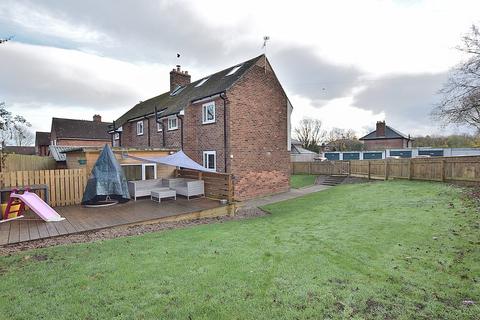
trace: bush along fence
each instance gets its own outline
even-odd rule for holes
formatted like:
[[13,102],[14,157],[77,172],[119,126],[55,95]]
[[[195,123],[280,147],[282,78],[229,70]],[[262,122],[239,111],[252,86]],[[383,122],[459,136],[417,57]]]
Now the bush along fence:
[[175,172],[175,176],[185,178],[195,179],[199,179],[204,180],[205,196],[212,198],[219,199],[226,199],[229,203],[233,202],[233,195],[234,197],[232,175],[230,174],[210,172],[203,172],[185,169],[177,170]]
[[302,162],[292,163],[292,174],[342,175],[372,179],[401,179],[422,180],[452,182],[457,182],[467,184],[476,184],[480,183],[480,156],[468,156],[464,157],[448,157],[426,158],[398,159],[374,160],[327,161],[321,162]]
[[[52,206],[80,205],[87,180],[86,169],[63,169],[61,170],[48,170],[26,171],[20,171],[4,172],[0,173],[0,189],[12,189],[16,187],[29,187],[33,186],[44,185],[48,193],[49,204]],[[45,190],[37,190],[36,192],[42,199],[46,199]]]

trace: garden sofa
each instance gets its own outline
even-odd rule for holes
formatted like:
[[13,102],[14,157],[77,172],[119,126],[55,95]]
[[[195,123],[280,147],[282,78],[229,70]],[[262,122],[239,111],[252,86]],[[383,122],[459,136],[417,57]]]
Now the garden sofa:
[[169,188],[163,184],[163,179],[153,179],[149,180],[128,181],[128,188],[131,198],[135,200],[139,197],[147,196],[151,196],[151,191],[158,190],[168,190]]
[[174,178],[172,179],[164,179],[164,186],[168,187],[175,190],[177,194],[185,196],[189,199],[193,196],[205,196],[204,185],[204,181],[202,180],[191,179],[181,178]]

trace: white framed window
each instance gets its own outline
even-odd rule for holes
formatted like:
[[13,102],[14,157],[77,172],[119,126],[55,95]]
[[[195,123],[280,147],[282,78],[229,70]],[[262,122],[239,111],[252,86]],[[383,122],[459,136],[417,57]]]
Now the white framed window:
[[173,130],[178,129],[178,119],[175,115],[174,117],[169,117],[168,120],[168,130]]
[[216,121],[215,112],[215,103],[213,100],[212,102],[206,103],[202,105],[202,123],[204,124],[213,123]]
[[146,180],[157,179],[157,165],[154,163],[135,163],[133,164],[121,164],[124,173],[127,181],[131,181]]
[[136,122],[136,129],[137,135],[143,135],[144,131],[144,122],[143,120]]
[[156,124],[157,128],[157,132],[162,132],[163,131],[162,124],[162,123],[157,122]]
[[119,140],[120,139],[120,135],[117,131],[117,133],[114,133],[114,140]]
[[217,170],[216,169],[216,151],[204,151],[203,154],[203,164],[205,168],[210,169],[213,171]]

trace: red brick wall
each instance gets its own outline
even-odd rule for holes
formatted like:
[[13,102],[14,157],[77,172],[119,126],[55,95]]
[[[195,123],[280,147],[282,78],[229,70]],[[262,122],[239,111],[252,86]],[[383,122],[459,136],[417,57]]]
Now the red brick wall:
[[229,149],[233,157],[231,161],[231,172],[234,176],[235,199],[240,200],[281,192],[289,191],[290,167],[290,157],[287,147],[287,99],[271,69],[267,68],[266,74],[261,60],[237,82],[227,94],[230,102],[228,106],[231,137]]
[[121,134],[121,147],[149,147],[148,140],[148,130],[150,130],[150,147],[155,148],[163,148],[163,134],[165,134],[165,148],[180,149],[181,145],[181,121],[178,119],[178,129],[174,130],[168,130],[167,125],[167,119],[163,119],[165,131],[158,132],[155,119],[154,117],[149,117],[148,120],[144,118],[144,131],[143,135],[137,135],[136,126],[137,121],[124,123],[122,127],[123,131]]
[[[218,97],[216,99],[190,105],[185,111],[184,122],[185,120],[184,143],[184,150],[186,154],[198,163],[203,164],[203,151],[216,151],[216,172],[225,172],[224,149],[224,115],[223,100]],[[202,124],[202,114],[203,104],[211,102],[211,101],[215,102],[215,123]]]
[[364,143],[365,150],[380,150],[389,149],[404,148],[408,147],[407,144],[407,140],[405,139],[380,139],[378,140],[365,140]]

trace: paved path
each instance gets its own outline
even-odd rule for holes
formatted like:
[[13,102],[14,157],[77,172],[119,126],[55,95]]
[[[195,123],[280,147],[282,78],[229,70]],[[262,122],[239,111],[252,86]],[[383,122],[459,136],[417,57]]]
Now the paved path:
[[298,189],[292,189],[288,192],[273,195],[255,199],[249,200],[242,203],[242,208],[246,209],[259,207],[265,205],[278,202],[295,198],[312,193],[324,190],[330,188],[330,186],[320,185],[314,185]]

